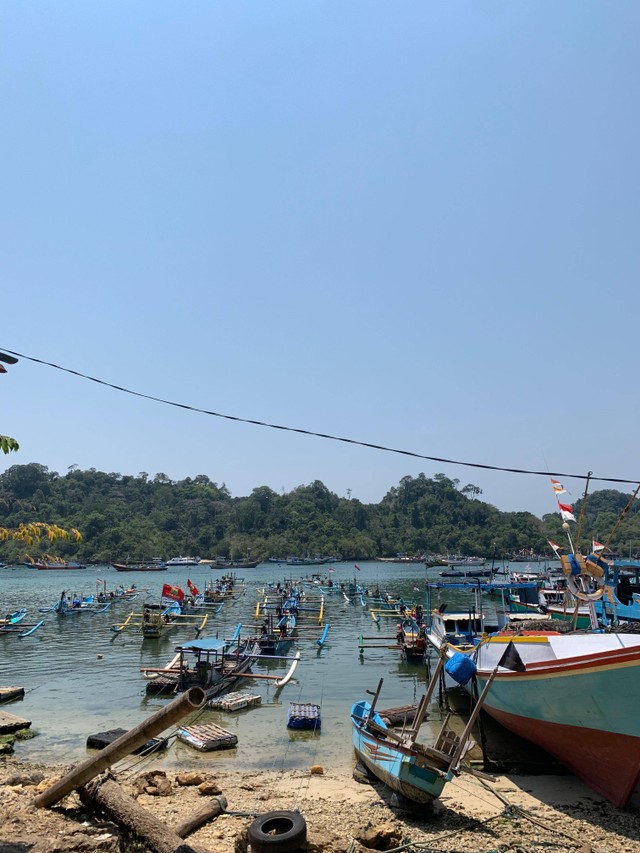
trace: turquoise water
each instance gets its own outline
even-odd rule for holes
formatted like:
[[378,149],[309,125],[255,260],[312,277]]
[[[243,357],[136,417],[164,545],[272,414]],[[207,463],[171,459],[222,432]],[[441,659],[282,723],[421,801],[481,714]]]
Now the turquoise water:
[[[23,686],[27,692],[23,701],[6,705],[5,710],[31,720],[38,737],[16,744],[16,755],[26,760],[67,763],[85,759],[87,735],[112,728],[132,728],[168,701],[146,695],[140,667],[162,667],[173,657],[175,644],[193,638],[193,631],[182,627],[158,640],[144,640],[135,633],[114,634],[109,627],[124,620],[129,611],[141,611],[142,597],[130,602],[118,602],[103,614],[62,617],[49,613],[41,617],[37,609],[57,602],[63,589],[73,594],[96,593],[96,578],[106,580],[108,590],[120,583],[150,588],[150,600],[158,600],[164,582],[187,589],[187,577],[199,588],[222,573],[203,565],[151,573],[117,573],[113,568],[101,566],[79,571],[38,571],[24,566],[0,570],[2,612],[28,607],[27,623],[44,617],[46,623],[30,637],[0,636],[0,686]],[[358,653],[358,635],[393,637],[396,619],[381,619],[379,628],[365,609],[348,604],[339,595],[325,597],[325,620],[331,625],[326,645],[319,651],[314,639],[295,641],[290,654],[300,649],[302,657],[293,681],[277,692],[270,681],[246,678],[232,689],[261,694],[262,706],[235,713],[208,711],[197,722],[213,722],[239,735],[237,749],[203,755],[174,740],[160,761],[166,766],[205,761],[220,767],[275,769],[305,767],[314,762],[329,767],[348,767],[352,762],[350,708],[385,677],[379,708],[415,704],[426,687],[425,665],[403,662],[396,650],[367,649],[362,657]],[[334,583],[354,580],[370,588],[376,586],[424,605],[425,567],[421,564],[403,565],[371,562],[359,564],[362,571],[354,572],[353,564],[335,563]],[[252,625],[259,592],[269,582],[282,581],[292,573],[286,566],[264,564],[255,569],[237,571],[247,581],[247,592],[241,599],[210,618],[204,636],[230,637],[238,623]],[[285,728],[289,702],[311,702],[321,705],[322,732],[294,732]],[[289,663],[261,658],[253,672],[284,675]],[[309,614],[300,625],[314,625],[314,616]],[[436,578],[438,569],[428,569],[429,578]],[[295,578],[306,571],[297,567]]]

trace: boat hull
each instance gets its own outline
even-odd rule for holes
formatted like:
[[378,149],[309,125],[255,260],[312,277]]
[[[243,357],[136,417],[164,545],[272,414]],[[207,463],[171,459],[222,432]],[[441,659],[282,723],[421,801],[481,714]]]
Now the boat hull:
[[[640,718],[637,711],[640,704],[640,647],[635,646],[560,659],[529,662],[523,672],[501,671],[495,676],[483,709],[508,729],[545,749],[596,791],[619,807],[624,807],[640,779]],[[481,665],[476,673],[480,690],[486,682],[490,671]],[[584,635],[585,643],[591,637]]]
[[430,803],[440,795],[451,775],[436,773],[420,759],[420,757],[413,749],[390,743],[384,737],[379,737],[364,727],[362,719],[362,708],[369,703],[359,703],[352,708],[352,742],[359,761],[376,777],[394,791],[414,802],[422,804]]

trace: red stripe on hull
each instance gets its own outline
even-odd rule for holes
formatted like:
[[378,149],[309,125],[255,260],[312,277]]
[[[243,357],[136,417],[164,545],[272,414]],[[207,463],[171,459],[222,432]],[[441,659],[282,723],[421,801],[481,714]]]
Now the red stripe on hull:
[[[590,787],[618,807],[625,807],[640,778],[640,738],[581,727],[561,724],[520,717],[500,711],[485,705],[485,710],[508,730],[540,746],[556,757],[570,770]],[[568,702],[567,714],[572,713]]]

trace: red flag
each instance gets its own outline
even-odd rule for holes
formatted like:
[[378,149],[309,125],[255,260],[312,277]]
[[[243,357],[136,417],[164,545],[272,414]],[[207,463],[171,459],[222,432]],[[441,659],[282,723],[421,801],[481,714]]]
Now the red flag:
[[559,501],[558,504],[561,516],[564,521],[577,521],[572,511],[571,505],[563,504],[562,505]]
[[164,584],[162,591],[162,597],[174,600],[180,602],[184,601],[184,591],[179,587],[168,584]]
[[361,571],[360,567],[356,564],[354,564],[354,566],[357,571]]
[[192,582],[188,579],[187,582],[188,589],[189,589],[191,593],[195,596],[199,594],[198,590]]

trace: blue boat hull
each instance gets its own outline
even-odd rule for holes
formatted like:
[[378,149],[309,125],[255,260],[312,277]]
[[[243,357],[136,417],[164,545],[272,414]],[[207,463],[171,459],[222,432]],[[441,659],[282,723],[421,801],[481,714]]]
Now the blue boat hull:
[[[352,709],[352,741],[359,761],[374,775],[394,791],[417,803],[429,803],[440,795],[445,785],[453,777],[451,772],[436,772],[430,762],[425,761],[418,751],[392,743],[363,726],[370,707],[369,702],[363,701],[355,704]],[[379,726],[385,727],[382,720],[375,712],[372,718]]]

